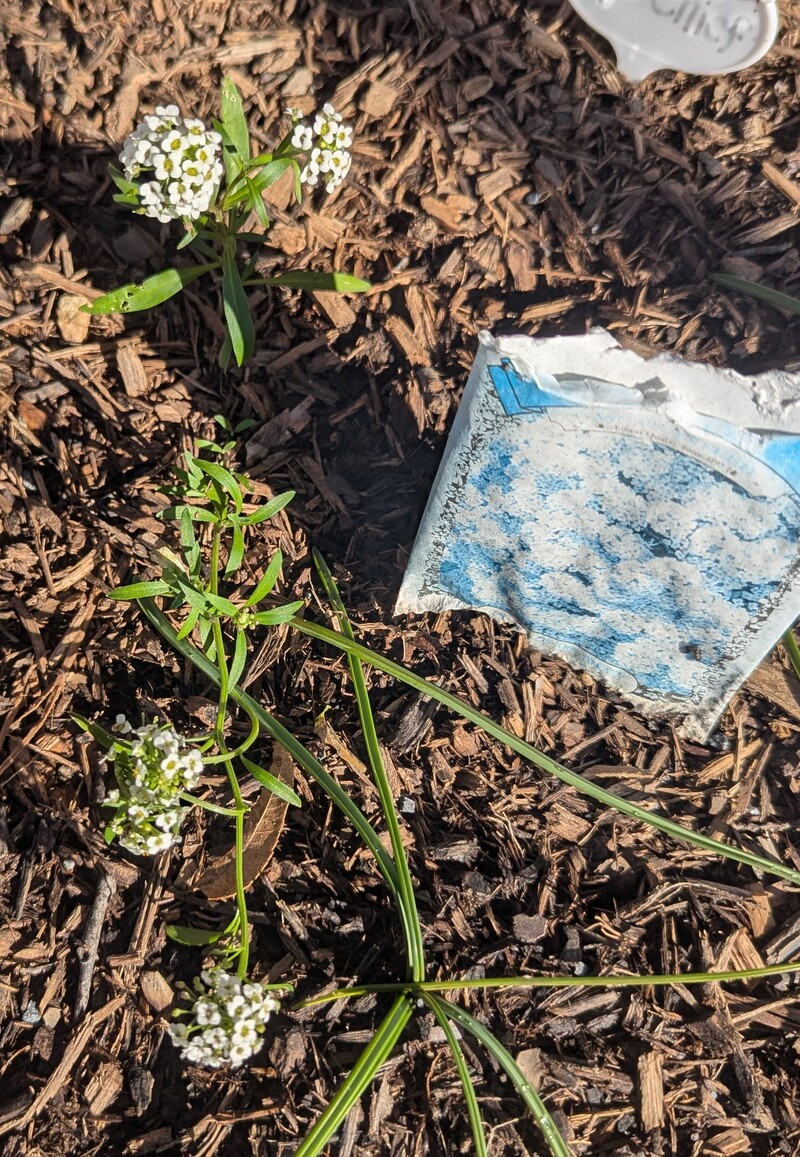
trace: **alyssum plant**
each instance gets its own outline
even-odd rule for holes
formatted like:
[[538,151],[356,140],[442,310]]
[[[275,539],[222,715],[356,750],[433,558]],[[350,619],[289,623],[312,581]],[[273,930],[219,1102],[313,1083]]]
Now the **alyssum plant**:
[[[195,264],[168,268],[138,283],[127,284],[81,308],[92,315],[143,311],[163,302],[206,274],[220,282],[227,337],[220,352],[220,363],[226,368],[232,355],[241,366],[255,349],[255,328],[247,293],[248,288],[265,286],[358,293],[370,288],[369,283],[348,274],[293,271],[266,277],[257,276],[258,247],[266,243],[270,222],[262,193],[289,171],[293,172],[296,201],[301,203],[303,187],[322,183],[330,194],[350,172],[352,131],[329,103],[308,124],[296,109],[285,110],[292,127],[273,152],[251,155],[250,136],[240,95],[231,78],[224,78],[221,91],[221,116],[210,131],[201,120],[182,117],[176,105],[157,106],[154,114],[147,115],[125,142],[120,156],[122,171],[111,165],[109,172],[119,191],[114,200],[162,223],[183,222],[184,235],[176,248],[190,247],[202,261]],[[246,230],[248,219],[254,214],[263,232]]]
[[[266,1022],[291,984],[265,986],[249,975],[250,936],[243,863],[246,806],[240,778],[249,776],[293,805],[300,803],[293,790],[248,757],[263,734],[279,744],[351,822],[373,856],[397,908],[405,956],[405,975],[392,983],[362,983],[301,1001],[296,1007],[308,1007],[372,992],[394,997],[374,1035],[342,1085],[296,1151],[295,1157],[317,1157],[394,1049],[419,1007],[430,1010],[441,1026],[461,1081],[477,1155],[487,1157],[488,1147],[478,1098],[455,1028],[472,1035],[504,1071],[541,1130],[551,1154],[569,1157],[569,1152],[547,1109],[507,1049],[482,1023],[442,993],[459,988],[602,986],[613,987],[748,979],[798,970],[800,962],[749,970],[658,976],[519,976],[469,980],[429,980],[412,874],[370,706],[364,664],[380,669],[463,716],[541,768],[594,799],[682,841],[800,885],[800,872],[783,864],[712,839],[618,797],[549,758],[454,695],[358,643],[331,574],[320,557],[315,560],[336,626],[334,630],[298,617],[301,602],[266,605],[281,578],[282,558],[278,550],[252,589],[242,589],[241,575],[250,529],[278,513],[293,496],[285,493],[257,509],[246,506],[249,481],[222,463],[230,447],[206,443],[214,453],[213,459],[190,454],[167,492],[173,502],[161,514],[178,525],[180,553],[162,552],[160,578],[139,581],[111,592],[113,598],[134,600],[162,638],[218,690],[218,702],[213,732],[190,740],[177,734],[169,723],[147,723],[136,728],[120,717],[112,733],[83,719],[78,720],[107,750],[117,782],[105,801],[113,814],[105,833],[138,854],[154,853],[178,840],[181,820],[194,805],[229,817],[233,821],[236,914],[216,932],[176,926],[168,930],[176,940],[205,947],[210,962],[186,993],[188,1007],[178,1008],[171,1035],[186,1062],[214,1067],[241,1064],[262,1045]],[[243,688],[249,653],[259,631],[281,623],[346,653],[354,687],[363,739],[391,849],[388,853],[375,826],[308,749]],[[209,798],[203,783],[204,769],[223,765],[232,798],[224,805]],[[248,722],[245,738],[229,740],[238,713]]]

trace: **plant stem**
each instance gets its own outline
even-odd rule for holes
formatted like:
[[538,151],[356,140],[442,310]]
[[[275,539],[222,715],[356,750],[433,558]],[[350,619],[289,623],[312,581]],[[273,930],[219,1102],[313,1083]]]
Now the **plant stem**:
[[509,1052],[486,1027],[464,1010],[441,998],[440,1003],[447,1016],[473,1035],[495,1059],[505,1072],[541,1130],[553,1157],[570,1157],[569,1150],[546,1107]]
[[488,1157],[486,1138],[476,1093],[460,1044],[449,1022],[447,1004],[429,993],[422,998],[434,1014],[443,1032],[454,1059],[461,1083],[474,1140],[476,1157]]
[[550,989],[580,987],[610,988],[643,987],[677,984],[689,985],[750,980],[786,974],[800,971],[800,960],[750,969],[680,974],[586,976],[582,977],[544,976],[492,977],[478,979],[385,983],[357,985],[300,1001],[294,1006],[297,1010],[340,1000],[372,994],[405,992],[423,998],[425,994],[471,989],[476,990],[525,987]]
[[[244,842],[244,815],[247,809],[239,787],[238,780],[226,746],[225,723],[229,693],[229,681],[224,639],[219,618],[215,616],[212,622],[216,664],[219,675],[219,697],[215,729],[216,744],[223,760],[235,803],[235,882],[241,947],[238,959],[237,976],[246,978],[249,959],[249,923],[244,882],[243,856]],[[214,596],[219,594],[219,564],[221,531],[219,525],[215,525],[212,536],[212,545],[209,578],[209,589]]]
[[344,1120],[350,1110],[373,1080],[380,1067],[390,1056],[413,1012],[413,1002],[406,996],[402,995],[397,998],[371,1040],[359,1057],[349,1074],[321,1115],[295,1152],[293,1157],[317,1157]]
[[[357,657],[348,654],[348,662],[355,689],[360,721],[369,760],[389,835],[398,876],[400,896],[399,910],[406,940],[407,961],[412,980],[420,981],[425,979],[425,962],[423,941],[414,888],[391,787],[384,766],[362,664]],[[338,619],[341,633],[351,640],[355,638],[347,612],[332,574],[319,553],[314,551],[314,560],[335,614]]]
[[676,839],[693,845],[711,853],[734,860],[766,873],[800,884],[800,872],[778,862],[713,839],[636,805],[608,791],[545,755],[458,697],[378,653],[327,628],[295,617],[290,620],[290,625],[303,634],[327,643],[396,678],[461,715],[545,771],[601,803],[667,834]]

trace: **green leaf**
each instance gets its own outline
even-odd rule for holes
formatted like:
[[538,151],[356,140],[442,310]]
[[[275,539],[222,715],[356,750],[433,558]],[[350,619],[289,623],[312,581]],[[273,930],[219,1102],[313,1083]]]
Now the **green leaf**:
[[114,839],[116,838],[116,834],[113,829],[110,825],[106,825],[103,834],[105,842],[109,845],[113,843]]
[[230,333],[226,333],[218,355],[218,364],[223,371],[227,371],[230,366],[232,354],[232,345]]
[[269,564],[263,576],[243,606],[250,607],[257,604],[271,592],[281,572],[283,560],[282,552],[278,549]]
[[752,297],[762,301],[778,309],[791,313],[800,314],[800,299],[793,297],[751,281],[730,275],[722,274],[712,274],[709,279],[713,282],[722,286],[740,291]]
[[243,525],[254,526],[274,517],[277,513],[290,503],[295,496],[295,491],[289,491],[277,496],[253,513],[242,520]]
[[270,227],[270,220],[265,206],[260,193],[255,187],[251,179],[247,177],[248,200],[248,204],[255,213],[263,229],[266,230]]
[[247,656],[247,638],[244,630],[237,628],[236,633],[235,645],[233,658],[229,672],[229,687],[234,687],[240,679],[245,667]]
[[178,632],[177,637],[180,640],[188,637],[193,629],[199,616],[200,612],[197,607],[192,606],[186,619]]
[[109,175],[114,183],[122,194],[130,194],[134,195],[138,198],[139,192],[138,185],[129,179],[118,169],[114,165],[109,165],[108,170]]
[[242,165],[246,164],[250,158],[250,143],[248,127],[240,94],[234,82],[230,77],[226,76],[223,80],[221,88],[221,121],[226,134],[236,152],[238,158]]
[[136,208],[140,205],[140,198],[138,193],[115,194],[112,199],[115,203]]
[[196,241],[197,237],[196,229],[192,228],[187,230],[184,236],[176,247],[179,251]]
[[194,458],[193,462],[197,469],[215,481],[232,499],[237,513],[241,512],[243,501],[243,497],[241,489],[234,476],[226,469],[217,463],[211,462],[205,459]]
[[191,946],[203,946],[219,942],[225,935],[224,931],[213,931],[181,925],[166,925],[166,933],[170,939],[184,945]]
[[239,614],[239,609],[229,600],[221,596],[207,592],[205,596],[206,600],[214,609],[223,614],[230,617],[234,617]]
[[245,545],[243,533],[238,521],[231,517],[232,533],[232,538],[230,551],[224,571],[224,576],[229,576],[237,571],[241,565],[245,552]]
[[103,746],[109,749],[116,743],[115,737],[99,725],[74,712],[71,717],[78,725],[83,730],[90,734],[95,740]]
[[252,355],[255,345],[255,331],[247,297],[236,262],[235,249],[235,241],[229,244],[227,240],[223,252],[223,309],[234,355],[239,367]]
[[[278,181],[283,174],[293,163],[292,159],[283,158],[268,162],[254,177],[242,173],[235,181],[223,202],[223,209],[227,210],[248,199],[248,195],[256,194],[260,195],[263,191]],[[244,187],[238,186],[241,181]],[[248,167],[252,169],[252,162]]]
[[266,770],[253,762],[241,754],[240,760],[254,778],[265,787],[283,800],[297,807],[302,807],[302,800],[289,786]]
[[746,864],[755,869],[800,884],[800,871],[774,860],[719,841],[668,819],[657,812],[648,810],[610,792],[578,773],[572,771],[524,741],[464,700],[380,654],[328,628],[296,618],[291,625],[301,633],[325,642],[392,676],[451,709],[553,776],[606,806],[707,852]]
[[315,1157],[323,1151],[350,1111],[373,1081],[382,1065],[389,1059],[408,1022],[413,1015],[414,1005],[412,1000],[407,997],[396,999],[349,1074],[312,1128],[295,1151],[292,1157]]
[[184,510],[187,510],[192,521],[197,521],[207,523],[212,523],[218,521],[217,516],[212,512],[202,507],[185,505],[167,507],[156,513],[156,517],[165,520],[178,520],[182,519]]
[[133,600],[172,593],[172,589],[169,584],[161,580],[148,582],[144,581],[120,587],[106,593],[106,597],[112,600]]
[[467,1012],[443,998],[439,998],[437,1003],[444,1014],[474,1036],[501,1067],[538,1125],[553,1157],[571,1157],[570,1152],[553,1119],[543,1102],[510,1053],[490,1031]]
[[305,606],[303,600],[299,600],[265,612],[260,612],[254,616],[255,621],[261,625],[266,626],[276,625],[290,621],[297,612]]
[[346,273],[336,272],[329,273],[296,271],[265,278],[248,280],[249,285],[281,286],[287,288],[311,291],[331,291],[343,293],[359,293],[369,291],[372,287],[371,283]]
[[167,269],[140,282],[128,284],[98,298],[90,304],[81,306],[81,311],[93,315],[104,315],[118,313],[130,313],[149,309],[171,298],[188,285],[216,266],[212,262],[207,264]]

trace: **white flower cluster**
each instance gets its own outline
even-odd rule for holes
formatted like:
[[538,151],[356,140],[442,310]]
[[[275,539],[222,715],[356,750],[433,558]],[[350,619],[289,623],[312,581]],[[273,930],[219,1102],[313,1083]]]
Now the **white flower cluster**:
[[152,176],[138,184],[140,212],[163,223],[184,218],[196,220],[211,207],[224,171],[220,156],[222,138],[219,133],[207,130],[202,120],[181,118],[177,105],[158,106],[155,115],[148,115],[125,141],[120,156],[126,177],[133,181],[152,172]]
[[291,140],[292,146],[309,154],[308,160],[300,175],[301,182],[311,186],[316,185],[321,178],[325,184],[326,192],[331,193],[346,178],[351,166],[351,156],[349,150],[353,140],[352,127],[342,123],[342,116],[335,111],[331,104],[326,103],[310,125],[299,118],[303,115],[293,108],[286,109],[294,124]]
[[119,788],[108,793],[103,805],[115,808],[115,815],[108,825],[123,847],[136,854],[154,855],[179,842],[179,828],[189,809],[180,805],[179,793],[195,787],[203,768],[202,756],[196,748],[187,747],[183,739],[170,727],[154,723],[134,729],[124,716],[120,714],[113,729],[118,735],[132,737],[117,744],[107,757],[112,763]]
[[257,982],[240,979],[218,966],[200,973],[200,979],[195,979],[190,1023],[171,1025],[169,1031],[173,1041],[181,1050],[182,1060],[215,1069],[225,1065],[238,1066],[255,1054],[262,1045],[264,1029],[271,1014],[279,1009],[280,1003],[273,993]]

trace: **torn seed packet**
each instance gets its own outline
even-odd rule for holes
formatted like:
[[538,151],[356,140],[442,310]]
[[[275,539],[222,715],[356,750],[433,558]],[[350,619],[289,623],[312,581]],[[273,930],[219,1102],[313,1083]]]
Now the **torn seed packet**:
[[800,375],[776,372],[751,377],[662,355],[648,360],[622,348],[603,330],[583,336],[535,339],[484,334],[413,549],[397,603],[397,613],[473,608],[520,627],[536,649],[559,656],[623,694],[641,713],[655,718],[682,717],[681,733],[698,740],[706,739],[731,695],[800,615]]

